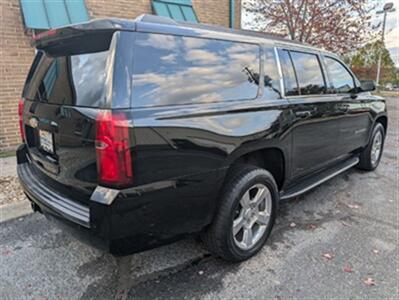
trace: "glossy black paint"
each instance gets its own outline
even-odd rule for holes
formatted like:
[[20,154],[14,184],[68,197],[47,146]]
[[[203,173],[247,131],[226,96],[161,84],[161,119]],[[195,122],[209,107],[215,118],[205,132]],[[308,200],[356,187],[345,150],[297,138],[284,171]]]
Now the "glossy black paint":
[[[201,231],[209,224],[218,208],[219,195],[230,166],[244,156],[260,150],[271,149],[280,153],[283,158],[284,172],[281,193],[318,171],[334,164],[345,154],[359,152],[368,142],[372,128],[377,119],[386,117],[386,105],[382,98],[366,93],[356,93],[291,96],[276,97],[279,80],[272,76],[274,93],[265,92],[265,74],[269,69],[269,64],[265,66],[265,52],[285,49],[316,54],[323,68],[324,79],[328,88],[330,82],[323,60],[323,53],[315,49],[291,43],[228,32],[222,32],[189,26],[132,22],[124,32],[123,21],[112,39],[110,50],[115,60],[109,70],[113,84],[109,83],[105,109],[112,109],[124,112],[129,122],[129,132],[133,162],[134,186],[121,190],[116,190],[109,186],[111,193],[93,192],[100,185],[97,178],[95,144],[95,120],[100,109],[94,108],[51,104],[25,100],[24,121],[27,138],[26,145],[18,150],[19,163],[29,162],[42,179],[65,196],[89,206],[90,210],[90,234],[106,242],[106,246],[114,253],[124,253],[144,250],[173,240],[182,235]],[[232,101],[169,105],[130,108],[125,104],[133,101],[133,74],[134,30],[148,32],[252,43],[260,47],[260,67],[258,96],[254,99]],[[53,133],[55,154],[50,156],[37,146],[37,128]],[[32,129],[30,121],[33,117],[38,120],[38,127]],[[281,76],[276,65],[277,78]],[[176,89],[186,89],[183,84]],[[44,211],[54,214],[47,207]]]

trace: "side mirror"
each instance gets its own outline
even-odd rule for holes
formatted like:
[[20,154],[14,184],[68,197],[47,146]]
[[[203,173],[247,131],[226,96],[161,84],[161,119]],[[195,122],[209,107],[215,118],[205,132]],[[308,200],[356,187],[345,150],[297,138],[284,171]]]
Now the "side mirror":
[[360,87],[362,92],[367,92],[374,91],[376,88],[376,86],[373,80],[361,80],[360,83],[361,83],[361,87]]

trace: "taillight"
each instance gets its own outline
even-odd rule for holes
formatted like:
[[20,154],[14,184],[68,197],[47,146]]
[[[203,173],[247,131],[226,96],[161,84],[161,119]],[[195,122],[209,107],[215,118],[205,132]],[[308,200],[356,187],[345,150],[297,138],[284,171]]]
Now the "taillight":
[[132,161],[130,149],[129,132],[128,122],[124,113],[113,113],[110,111],[101,111],[98,115],[96,121],[96,142],[97,168],[99,181],[104,184],[118,187],[131,185],[133,181]]
[[23,118],[24,108],[24,100],[22,99],[20,99],[18,105],[18,111],[19,123],[20,135],[23,142],[25,139],[25,134]]

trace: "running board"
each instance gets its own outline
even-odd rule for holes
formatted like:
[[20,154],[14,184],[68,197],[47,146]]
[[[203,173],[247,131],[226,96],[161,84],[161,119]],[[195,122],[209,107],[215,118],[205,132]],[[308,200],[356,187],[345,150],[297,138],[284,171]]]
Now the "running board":
[[298,196],[310,190],[323,183],[354,166],[359,162],[359,157],[352,157],[331,168],[316,174],[310,178],[306,179],[301,183],[293,187],[285,192],[280,193],[280,200],[284,200]]

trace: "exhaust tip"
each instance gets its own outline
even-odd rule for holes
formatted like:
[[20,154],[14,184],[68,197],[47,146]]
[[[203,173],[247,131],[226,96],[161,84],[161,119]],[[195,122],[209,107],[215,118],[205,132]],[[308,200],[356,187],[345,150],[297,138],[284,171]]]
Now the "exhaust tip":
[[36,212],[42,213],[41,209],[36,203],[32,202],[31,201],[31,206],[33,211]]

